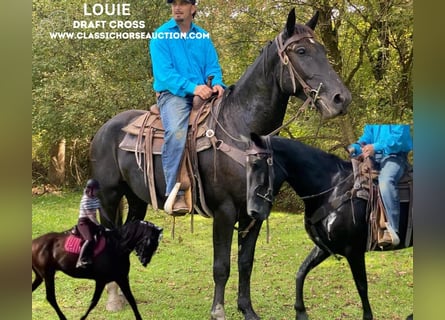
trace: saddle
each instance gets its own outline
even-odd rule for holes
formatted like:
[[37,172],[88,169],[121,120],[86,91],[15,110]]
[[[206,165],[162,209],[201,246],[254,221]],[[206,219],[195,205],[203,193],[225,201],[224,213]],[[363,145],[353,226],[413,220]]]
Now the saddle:
[[[81,248],[83,244],[84,240],[81,236],[77,229],[77,226],[74,226],[70,231],[69,235],[66,239],[64,244],[64,248],[66,252],[68,252],[76,254],[80,254]],[[96,256],[101,253],[104,249],[106,245],[106,241],[105,236],[101,235],[96,235],[96,241],[94,251],[94,256]]]
[[[352,161],[354,176],[354,184],[352,192],[352,196],[358,197],[368,201],[367,217],[369,224],[367,246],[368,251],[374,250],[382,237],[388,221],[386,211],[383,204],[378,186],[378,179],[379,171],[375,169],[370,158],[360,159],[353,158]],[[397,187],[398,188],[400,203],[409,203],[405,240],[401,239],[401,243],[406,247],[410,245],[413,229],[412,205],[413,185],[413,167],[410,165],[400,180]]]
[[[204,101],[195,95],[193,102],[193,107],[190,116],[185,152],[182,156],[181,166],[178,174],[179,190],[185,192],[185,199],[190,213],[193,209],[196,201],[196,184],[198,184],[199,190],[202,193],[201,182],[197,165],[197,153],[207,149],[215,145],[214,129],[216,124],[214,119],[216,119],[220,109],[220,100],[213,96],[209,99]],[[164,135],[165,131],[162,124],[159,109],[157,105],[152,105],[149,110],[122,129],[126,133],[123,139],[119,144],[119,148],[126,151],[134,152],[138,166],[143,172],[145,181],[148,186],[152,206],[156,211],[158,207],[155,183],[153,161],[153,155],[160,154],[164,140]],[[204,212],[199,209],[199,213],[207,217],[211,217],[212,215],[205,204],[203,195],[200,194],[201,206]],[[214,116],[209,117],[210,113]]]

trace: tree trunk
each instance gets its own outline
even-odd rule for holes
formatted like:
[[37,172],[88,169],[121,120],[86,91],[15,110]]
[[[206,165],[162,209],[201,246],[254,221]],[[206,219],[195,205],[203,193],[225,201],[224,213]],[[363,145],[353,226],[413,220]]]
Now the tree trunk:
[[65,156],[66,140],[62,139],[52,147],[50,157],[51,157],[49,169],[48,174],[48,179],[50,184],[57,186],[62,186],[65,181]]
[[346,146],[352,143],[356,142],[357,138],[354,132],[354,129],[352,125],[352,120],[350,114],[348,113],[340,119],[340,124],[342,136],[342,143],[345,147]]

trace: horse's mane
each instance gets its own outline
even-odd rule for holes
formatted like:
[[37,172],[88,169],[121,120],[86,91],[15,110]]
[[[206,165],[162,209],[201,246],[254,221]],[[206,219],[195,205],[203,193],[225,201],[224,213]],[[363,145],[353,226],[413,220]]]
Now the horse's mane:
[[276,141],[280,141],[281,149],[289,151],[288,153],[293,157],[300,157],[300,154],[310,155],[314,158],[318,158],[317,164],[321,164],[325,163],[330,165],[330,166],[334,165],[339,170],[351,170],[351,165],[350,161],[347,161],[334,154],[325,151],[318,148],[305,143],[300,140],[294,139],[289,139],[282,137],[277,137]]
[[313,30],[309,27],[303,24],[298,24],[298,22],[295,26],[295,34],[303,34],[308,33],[313,37],[315,37],[315,34]]

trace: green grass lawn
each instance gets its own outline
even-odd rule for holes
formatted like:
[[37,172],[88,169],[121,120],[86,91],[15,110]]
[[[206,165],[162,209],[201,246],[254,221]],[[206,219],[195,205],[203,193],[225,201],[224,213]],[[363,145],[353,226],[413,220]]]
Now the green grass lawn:
[[[172,319],[195,320],[209,319],[213,293],[212,262],[212,220],[195,215],[192,234],[190,216],[176,219],[175,238],[172,238],[172,219],[162,211],[148,211],[146,219],[164,228],[164,237],[156,254],[147,268],[142,267],[134,253],[131,258],[130,284],[143,319]],[[304,229],[303,216],[273,212],[269,220],[271,241],[267,244],[265,223],[258,240],[251,285],[252,302],[255,310],[264,320],[295,319],[293,306],[295,298],[295,273],[313,246]],[[412,248],[393,252],[368,252],[366,262],[369,286],[369,298],[376,320],[404,320],[413,310],[413,250]],[[361,319],[362,314],[361,305],[346,259],[337,260],[331,257],[307,275],[304,293],[309,316],[314,320]],[[76,224],[81,193],[63,193],[59,195],[53,194],[33,197],[32,228],[32,238],[50,231],[63,231]],[[56,294],[59,305],[68,319],[78,318],[86,311],[94,291],[94,282],[90,280],[75,279],[58,272],[56,276]],[[232,263],[231,276],[227,284],[225,307],[228,320],[243,320],[242,314],[237,311],[236,299],[238,279],[236,237],[232,249]],[[55,312],[46,300],[43,284],[32,295],[32,319],[39,320],[58,319]],[[104,292],[96,308],[90,314],[89,319],[135,319],[128,304],[123,311],[112,313],[105,310],[106,296]]]

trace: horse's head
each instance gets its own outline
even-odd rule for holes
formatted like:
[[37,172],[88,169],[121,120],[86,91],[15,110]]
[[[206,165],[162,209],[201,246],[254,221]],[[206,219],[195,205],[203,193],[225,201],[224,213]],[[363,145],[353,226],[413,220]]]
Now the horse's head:
[[134,243],[134,249],[140,261],[145,268],[150,261],[152,257],[155,253],[158,247],[159,243],[162,238],[163,229],[149,222],[145,221],[134,221],[124,225],[125,231],[123,234],[123,238],[127,240],[128,243]]
[[280,82],[281,89],[290,95],[295,95],[304,100],[308,98],[321,114],[323,118],[330,118],[347,113],[347,108],[351,101],[351,94],[332,67],[327,58],[325,48],[315,39],[314,30],[318,20],[318,12],[304,25],[296,24],[295,9],[292,9],[289,14],[284,31],[279,34],[275,40],[281,62],[279,68],[276,69],[276,76]]
[[273,160],[273,155],[268,136],[262,137],[252,133],[250,145],[246,151],[247,157],[246,165],[247,189],[246,195],[248,215],[254,219],[263,220],[267,219],[271,211],[273,200],[273,185],[274,181]]

